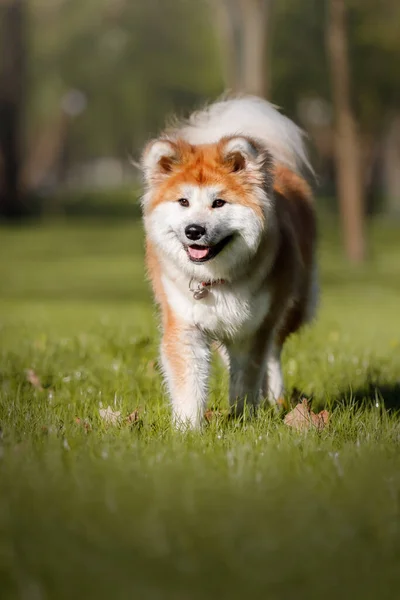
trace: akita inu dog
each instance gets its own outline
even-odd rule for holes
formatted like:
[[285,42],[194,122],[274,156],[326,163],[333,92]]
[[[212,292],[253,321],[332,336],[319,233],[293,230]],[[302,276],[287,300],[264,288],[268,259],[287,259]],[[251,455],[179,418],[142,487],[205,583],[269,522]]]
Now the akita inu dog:
[[317,297],[317,274],[315,261],[316,227],[311,191],[304,178],[304,172],[311,169],[305,150],[301,130],[266,101],[253,97],[241,97],[217,102],[147,145],[142,158],[146,187],[142,202],[147,243],[147,266],[157,302],[161,306],[163,333],[161,348],[162,365],[171,398],[174,421],[179,425],[200,426],[207,399],[211,348],[216,342],[229,369],[230,377],[229,402],[239,414],[246,403],[255,408],[263,397],[276,404],[284,393],[280,358],[284,340],[313,316]]

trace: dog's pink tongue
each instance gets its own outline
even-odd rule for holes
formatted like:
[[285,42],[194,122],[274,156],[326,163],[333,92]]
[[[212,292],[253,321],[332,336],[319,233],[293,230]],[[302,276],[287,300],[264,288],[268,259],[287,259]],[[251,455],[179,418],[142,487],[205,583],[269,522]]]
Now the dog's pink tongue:
[[189,246],[188,249],[189,254],[192,258],[196,259],[200,259],[204,258],[208,255],[209,251],[209,248],[205,247],[204,248],[198,247],[194,248]]

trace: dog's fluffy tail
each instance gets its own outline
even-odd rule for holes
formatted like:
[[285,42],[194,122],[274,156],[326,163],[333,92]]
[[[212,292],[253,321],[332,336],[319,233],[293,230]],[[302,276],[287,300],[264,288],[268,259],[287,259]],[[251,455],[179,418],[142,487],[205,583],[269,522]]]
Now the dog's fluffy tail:
[[260,98],[252,96],[243,96],[219,101],[200,111],[193,113],[187,122],[179,124],[174,133],[181,136],[192,144],[215,143],[225,136],[236,135],[244,135],[260,141],[268,148],[274,160],[285,165],[298,173],[313,172],[306,152],[303,131],[289,119],[283,115],[270,103]]

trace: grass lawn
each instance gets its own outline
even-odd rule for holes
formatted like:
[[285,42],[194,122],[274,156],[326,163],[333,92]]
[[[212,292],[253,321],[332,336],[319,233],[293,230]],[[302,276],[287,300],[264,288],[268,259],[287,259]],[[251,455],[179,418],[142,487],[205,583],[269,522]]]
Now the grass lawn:
[[[371,230],[371,262],[356,272],[342,262],[335,227],[322,228],[320,253],[322,293],[319,320],[286,346],[283,365],[289,392],[294,386],[313,398],[314,407],[331,410],[330,426],[322,432],[295,433],[267,409],[255,419],[239,423],[217,418],[200,433],[179,434],[170,429],[167,403],[157,370],[158,329],[143,269],[143,240],[140,225],[136,222],[52,224],[0,230],[0,426],[0,598],[29,600],[118,599],[190,600],[219,598],[395,600],[400,593],[400,422],[395,409],[400,406],[400,231],[389,224],[375,223]],[[213,376],[211,407],[226,407],[227,379],[217,364]],[[98,411],[108,407],[121,412],[118,424],[107,424]],[[138,408],[141,420],[130,423],[126,417]]]

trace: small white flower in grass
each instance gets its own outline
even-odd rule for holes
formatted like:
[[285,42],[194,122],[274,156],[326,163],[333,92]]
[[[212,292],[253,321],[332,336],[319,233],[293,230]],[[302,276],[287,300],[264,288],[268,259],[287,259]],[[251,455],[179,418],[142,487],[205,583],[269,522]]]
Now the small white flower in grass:
[[67,439],[65,437],[63,441],[63,446],[65,450],[69,451],[70,449],[70,447]]
[[119,421],[121,417],[121,411],[113,411],[111,407],[109,406],[105,409],[101,408],[100,410],[99,408],[99,413],[102,419],[106,422],[114,425],[118,424]]

